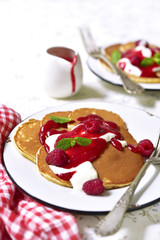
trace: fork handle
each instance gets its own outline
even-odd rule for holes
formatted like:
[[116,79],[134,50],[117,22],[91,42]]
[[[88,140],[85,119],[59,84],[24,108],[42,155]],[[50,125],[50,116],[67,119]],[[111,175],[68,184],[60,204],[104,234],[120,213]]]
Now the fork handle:
[[123,221],[124,217],[133,195],[140,181],[144,175],[147,169],[150,165],[152,163],[152,159],[149,159],[143,166],[131,184],[127,190],[116,204],[112,211],[101,220],[97,225],[95,229],[95,232],[103,236],[107,236],[112,234],[118,231]]
[[122,80],[124,89],[129,93],[136,94],[136,93],[140,93],[145,90],[144,89],[144,88],[135,82],[133,81],[116,66],[117,65],[112,64],[112,63],[107,57],[107,56],[102,53],[100,55],[99,53],[97,57],[99,58],[109,65],[112,69],[121,79]]

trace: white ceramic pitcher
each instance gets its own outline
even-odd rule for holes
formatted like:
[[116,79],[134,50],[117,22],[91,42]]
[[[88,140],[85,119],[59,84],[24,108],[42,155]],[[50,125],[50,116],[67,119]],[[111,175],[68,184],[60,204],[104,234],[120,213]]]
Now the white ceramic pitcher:
[[73,95],[78,92],[82,84],[82,76],[83,78],[82,66],[79,54],[74,51],[74,50],[64,47],[52,47],[47,50],[47,61],[45,81],[45,89],[49,96],[57,98],[64,98],[69,97]]

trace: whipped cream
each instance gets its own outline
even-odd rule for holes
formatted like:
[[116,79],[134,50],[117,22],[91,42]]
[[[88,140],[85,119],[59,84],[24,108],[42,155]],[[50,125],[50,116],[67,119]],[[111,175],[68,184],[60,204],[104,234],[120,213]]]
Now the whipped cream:
[[[111,132],[105,134],[99,137],[102,138],[105,140],[107,141],[105,142],[110,142],[112,138],[114,138],[116,135],[113,133],[109,133]],[[121,143],[122,147],[123,147],[127,146],[127,142],[125,140],[121,140],[117,139],[117,141]]]
[[141,45],[139,46],[138,46],[134,49],[137,51],[141,51],[141,52],[143,56],[143,57],[148,58],[150,58],[152,55],[152,51],[148,48],[144,47],[146,46]]
[[112,138],[114,138],[116,135],[110,132],[107,133],[99,137],[102,138],[105,140],[107,141],[105,142],[109,142]]
[[[119,64],[123,64],[125,65],[124,70],[126,73],[137,76],[138,77],[140,77],[142,73],[142,71],[137,67],[132,64],[131,63],[129,59],[127,58],[121,58],[118,62],[118,66]],[[148,48],[143,45],[143,42],[142,45],[137,46],[134,50],[136,52],[141,51],[141,53],[144,58],[148,58],[152,57],[152,53],[151,49]]]
[[53,149],[54,151],[54,146],[57,139],[60,134],[54,134],[52,135],[47,138],[46,137],[45,144],[47,144],[48,148],[49,146],[50,153]]
[[127,58],[122,58],[118,61],[118,65],[122,63],[126,64],[125,65],[124,70],[126,73],[140,77],[142,72],[139,68],[131,64],[130,60]]
[[124,140],[120,140],[116,139],[121,143],[122,147],[123,147],[127,146],[127,142]]
[[72,183],[73,189],[77,190],[81,190],[83,186],[83,185],[86,181],[98,178],[97,171],[96,171],[91,163],[92,162],[87,161],[81,164],[76,167],[68,169],[62,168],[63,167],[59,167],[52,165],[48,165],[55,174],[60,174],[72,172],[76,171],[74,175],[71,177],[70,182]]

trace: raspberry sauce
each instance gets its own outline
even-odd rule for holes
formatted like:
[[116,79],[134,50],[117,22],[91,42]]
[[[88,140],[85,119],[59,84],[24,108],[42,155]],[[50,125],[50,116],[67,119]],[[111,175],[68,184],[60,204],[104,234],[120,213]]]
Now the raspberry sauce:
[[59,136],[58,137],[55,143],[55,149],[57,144],[60,140],[61,140],[65,138],[71,138],[80,137],[92,139],[91,143],[90,144],[86,146],[82,146],[76,143],[74,147],[70,147],[66,150],[65,151],[69,158],[69,160],[65,165],[64,163],[63,168],[68,168],[76,167],[82,163],[86,161],[90,161],[91,162],[100,157],[100,156],[106,148],[107,147],[107,143],[105,139],[99,137],[107,133],[114,133],[115,135],[114,139],[120,144],[113,144],[114,147],[118,150],[122,151],[122,146],[120,142],[117,141],[123,138],[122,137],[122,136],[118,130],[118,125],[113,122],[108,121],[104,121],[103,119],[96,115],[88,115],[88,116],[81,118],[77,119],[81,121],[79,125],[77,125],[74,129],[69,132],[64,133]]
[[[77,141],[74,146],[69,146],[65,153],[68,157],[68,161],[64,162],[62,167],[66,169],[74,168],[87,161],[91,162],[99,158],[106,148],[108,143],[105,139],[100,137],[108,133],[112,133],[114,134],[109,143],[118,150],[121,151],[123,150],[122,143],[118,140],[122,140],[123,138],[120,132],[119,132],[117,124],[113,122],[103,120],[102,118],[96,115],[87,115],[89,116],[79,118],[80,123],[70,131],[61,133],[57,138],[54,145],[54,149],[56,149],[56,145],[60,140],[69,138],[73,139],[77,137],[86,138],[92,139],[90,143],[86,146],[78,144]],[[58,130],[54,129],[53,128],[51,132],[50,126],[56,126],[52,123],[48,123],[44,128],[43,126],[41,130],[45,129],[47,131],[40,131],[40,138],[45,139],[47,132],[51,133],[56,134]],[[75,172],[65,173],[57,175],[59,177],[63,179],[69,181]],[[137,148],[130,144],[128,144],[128,148],[135,153],[139,152]],[[58,159],[54,160],[57,161],[61,158],[57,156]],[[45,149],[47,148],[44,143]],[[42,135],[45,134],[45,136]],[[148,143],[147,146],[148,149]],[[142,143],[144,146],[143,142]]]
[[[66,130],[60,131],[55,128],[66,127],[64,125],[56,123],[55,124],[53,120],[49,120],[45,125],[41,127],[39,135],[41,143],[43,144],[45,148],[47,153],[49,152],[49,147],[47,147],[45,143],[45,139],[49,136],[53,134],[61,134],[57,138],[54,146],[55,150],[58,142],[62,139],[79,137],[92,139],[91,143],[86,146],[79,145],[77,142],[73,147],[69,147],[65,152],[67,155],[69,160],[61,167],[68,169],[76,167],[84,162],[89,161],[91,162],[100,157],[100,156],[106,148],[107,144],[106,140],[100,137],[105,134],[110,132],[115,134],[115,139],[123,139],[119,131],[118,132],[118,127],[116,123],[109,121],[105,121],[100,117],[92,114],[85,117],[79,118],[80,123],[72,130],[68,132]],[[65,180],[69,180],[72,176],[72,174],[64,173],[65,174],[56,175]],[[113,146],[119,150],[123,150],[120,147],[121,143]]]
[[68,181],[69,181],[76,172],[74,171],[72,172],[71,172],[60,174],[56,174],[57,176],[63,180]]
[[[140,77],[146,77],[157,78],[156,71],[155,73],[154,68],[159,67],[159,65],[155,62],[153,62],[153,64],[146,66],[141,67],[141,61],[145,59],[146,57],[143,56],[142,51],[142,50],[135,49],[131,49],[127,50],[124,54],[123,52],[121,60],[118,64],[119,68],[123,70],[125,70],[126,64],[125,60],[123,63],[123,58],[125,58],[129,59],[131,64],[136,67],[140,69],[141,71]],[[155,53],[160,52],[160,49],[154,48],[149,47],[149,44],[145,43],[145,45],[142,45],[151,51],[151,57],[153,57]],[[136,47],[141,46],[139,41],[136,42]],[[134,73],[130,73],[133,75],[134,75]]]
[[52,120],[48,120],[40,129],[39,135],[39,139],[41,144],[44,145],[45,143],[46,138],[54,134],[59,134],[67,132],[66,130],[56,130],[59,128],[67,128],[67,124],[66,123],[60,124],[62,123],[56,123],[56,122]]

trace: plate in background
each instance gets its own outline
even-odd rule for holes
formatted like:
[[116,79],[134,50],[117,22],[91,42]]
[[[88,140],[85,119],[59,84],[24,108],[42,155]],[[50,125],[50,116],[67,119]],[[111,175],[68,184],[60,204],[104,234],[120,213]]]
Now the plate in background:
[[[123,86],[121,81],[119,77],[115,74],[106,70],[99,61],[100,60],[94,59],[96,58],[89,57],[87,61],[87,64],[90,70],[97,76],[104,81],[105,81],[114,85],[119,86]],[[159,91],[160,89],[160,83],[152,83],[154,84],[148,83],[138,83],[146,90],[150,90]]]

